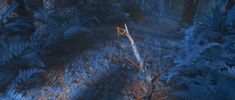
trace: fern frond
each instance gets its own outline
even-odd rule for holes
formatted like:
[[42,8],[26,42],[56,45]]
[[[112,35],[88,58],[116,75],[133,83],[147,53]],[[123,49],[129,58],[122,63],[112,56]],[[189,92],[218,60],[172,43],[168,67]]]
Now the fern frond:
[[23,84],[25,83],[33,77],[33,75],[39,74],[45,71],[46,70],[33,68],[32,69],[22,70],[20,70],[19,74],[17,76],[14,81],[12,81],[10,85],[8,87],[7,95],[8,97],[13,99],[14,100],[28,100],[22,93],[18,92],[17,92],[16,88],[20,87],[18,86]]
[[9,9],[5,12],[4,13],[1,17],[0,21],[2,21],[6,19],[8,17],[9,17],[10,14],[17,8],[18,4],[19,3],[17,3],[13,4],[10,8],[7,8]]
[[35,66],[35,65],[40,67],[44,67],[45,65],[41,58],[39,57],[38,56],[35,52],[31,52],[31,53],[26,54],[22,56],[22,58],[24,62],[29,63],[29,66]]
[[16,92],[15,88],[10,88],[7,92],[7,96],[12,99],[15,100],[26,100],[26,96],[25,98],[24,95],[18,92]]
[[14,57],[18,57],[19,56],[23,53],[25,49],[29,47],[29,44],[27,43],[23,43],[25,42],[20,41],[18,39],[14,40],[10,41],[12,42],[6,43],[5,47],[2,47],[4,48],[0,51],[0,55],[2,55],[2,57],[0,59],[0,63],[3,64],[9,63]]
[[19,84],[20,83],[24,82],[28,80],[34,75],[44,72],[46,70],[38,69],[32,68],[34,69],[20,70],[20,71],[17,77],[16,76],[16,80]]

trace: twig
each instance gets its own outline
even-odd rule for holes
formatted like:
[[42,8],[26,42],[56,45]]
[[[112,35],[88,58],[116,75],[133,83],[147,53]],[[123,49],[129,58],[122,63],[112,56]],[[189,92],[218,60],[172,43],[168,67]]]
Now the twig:
[[131,64],[138,69],[140,69],[139,65],[135,63],[129,59],[127,59],[130,64]]

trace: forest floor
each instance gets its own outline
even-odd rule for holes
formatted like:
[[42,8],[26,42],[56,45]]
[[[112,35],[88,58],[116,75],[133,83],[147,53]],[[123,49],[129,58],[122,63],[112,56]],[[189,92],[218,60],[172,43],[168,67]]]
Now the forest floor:
[[[107,42],[107,43],[94,46],[94,48],[88,48],[83,50],[83,53],[77,52],[80,51],[76,46],[76,41],[65,41],[59,44],[61,45],[65,45],[73,51],[69,53],[59,52],[54,55],[49,56],[45,58],[46,64],[48,66],[53,66],[57,69],[52,69],[47,73],[43,76],[48,80],[45,84],[45,86],[30,90],[25,91],[26,96],[39,99],[57,99],[64,100],[69,98],[72,99],[85,99],[89,100],[100,99],[104,100],[117,99],[140,99],[144,97],[152,86],[145,81],[145,78],[136,65],[137,63],[133,54],[131,46],[127,38],[118,37],[116,32],[113,32],[113,40]],[[177,21],[172,19],[162,17],[155,20],[150,20],[143,23],[139,23],[131,22],[127,23],[131,33],[135,40],[140,53],[143,58],[145,62],[145,65],[153,78],[159,78],[161,73],[174,65],[173,60],[166,57],[176,51],[177,51],[177,41],[181,40],[182,35],[176,33],[177,27]],[[161,84],[161,94],[157,93],[152,95],[152,100],[163,98],[167,97],[168,95],[165,90],[169,85],[165,81],[158,80],[156,84]]]
[[[2,18],[0,27],[3,32],[1,32],[0,42],[2,59],[1,65],[4,70],[0,70],[0,97],[4,100],[9,100],[13,99],[20,100],[164,100],[201,99],[211,100],[218,99],[225,100],[234,98],[234,74],[235,70],[233,61],[235,48],[234,41],[234,22],[230,23],[234,18],[233,9],[225,17],[225,12],[215,9],[211,18],[204,22],[184,29],[178,26],[180,19],[184,17],[184,7],[165,7],[163,16],[152,6],[155,9],[134,7],[130,7],[128,2],[110,1],[110,3],[101,3],[97,1],[78,2],[72,6],[68,6],[65,2],[55,2],[55,0],[49,0],[39,3],[25,1],[25,14],[29,11],[32,18],[20,17],[27,15],[22,13],[18,4],[7,5],[6,0],[0,0],[0,14]],[[128,27],[129,31],[134,40],[140,56],[143,60],[144,72],[142,69],[137,58],[133,45],[126,36],[118,36],[118,29],[124,28],[125,23]],[[30,7],[36,4],[38,7]],[[69,1],[71,4],[76,1]],[[109,8],[119,8],[116,10]],[[32,32],[34,34],[27,34]]]

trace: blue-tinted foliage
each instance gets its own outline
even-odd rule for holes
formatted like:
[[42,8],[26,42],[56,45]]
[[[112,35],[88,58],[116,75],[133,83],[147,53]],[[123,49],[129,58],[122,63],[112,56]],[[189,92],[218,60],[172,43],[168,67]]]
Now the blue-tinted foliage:
[[235,21],[232,13],[233,9],[227,13],[223,12],[220,7],[222,6],[217,6],[212,9],[212,17],[207,18],[204,22],[205,28],[196,28],[199,26],[194,26],[189,28],[184,31],[185,37],[182,43],[184,44],[181,48],[181,53],[175,60],[177,65],[170,70],[168,76],[168,81],[176,82],[175,88],[177,88],[173,95],[186,99],[195,100],[193,99],[218,100],[222,99],[227,100],[234,97],[229,93],[233,93],[233,88],[226,92],[225,93],[223,88],[230,88],[228,87],[234,88],[234,85],[224,85],[226,84],[230,84],[234,78],[234,63],[233,61],[235,56],[233,50],[235,49],[233,45],[234,41],[234,33],[231,33],[233,29],[229,25],[227,19],[231,22]]
[[33,69],[22,70],[21,69],[16,77],[11,83],[8,87],[7,94],[8,97],[13,99],[16,100],[27,100],[26,97],[26,96],[22,95],[24,94],[20,92],[23,91],[20,87],[24,86],[24,84],[32,82],[31,83],[33,82],[32,78],[33,80],[33,76],[38,75],[41,73],[45,72],[45,70],[35,68],[31,68]]
[[[0,61],[0,66],[1,74],[10,74],[7,80],[1,77],[1,88],[2,86],[6,86],[8,87],[7,96],[10,98],[4,98],[7,100],[11,99],[16,100],[20,100],[25,99],[18,89],[18,85],[21,84],[21,85],[28,81],[32,76],[32,75],[39,74],[44,70],[40,69],[36,69],[34,68],[40,67],[44,67],[45,65],[43,61],[40,57],[39,54],[40,48],[35,48],[37,47],[37,43],[33,42],[31,37],[34,31],[35,26],[34,26],[32,18],[21,16],[15,17],[10,14],[14,13],[18,5],[19,4],[15,3],[13,5],[9,7],[1,17],[0,24],[1,22],[0,29],[0,56],[1,54]],[[23,69],[29,69],[27,70],[21,70]],[[16,73],[18,73],[19,72],[18,76]],[[23,66],[28,66],[26,67]]]
[[26,99],[23,95],[23,94],[16,92],[17,91],[13,88],[12,87],[9,91],[8,89],[7,96],[6,98],[3,98],[3,100],[26,100]]
[[[1,14],[0,21],[0,86],[1,92],[5,92],[3,99],[1,94],[0,99],[7,100],[18,100],[41,99],[41,96],[48,95],[51,93],[60,95],[51,95],[46,99],[58,99],[65,100],[61,97],[71,97],[68,99],[100,99],[135,99],[150,98],[156,93],[164,91],[164,93],[159,93],[159,98],[167,92],[169,98],[173,97],[181,99],[192,100],[227,100],[234,98],[235,60],[235,6],[229,11],[225,11],[226,0],[210,0],[214,5],[211,11],[201,24],[194,23],[194,25],[184,29],[180,33],[167,28],[171,26],[176,29],[176,23],[180,23],[177,10],[182,10],[181,1],[163,0],[80,0],[18,0],[23,2],[24,6],[19,2],[11,2],[7,4],[7,9]],[[139,73],[138,65],[136,62],[130,45],[126,38],[118,37],[114,33],[116,27],[121,27],[125,22],[130,26],[130,33],[133,37],[141,56],[145,60],[144,64],[152,78],[150,85],[145,80],[143,73]],[[26,12],[30,12],[29,16],[19,16],[25,8]],[[161,88],[169,84],[169,91],[161,90]],[[156,76],[159,78],[155,83],[155,75],[158,71],[162,73]],[[166,3],[170,3],[170,9]],[[133,83],[134,81],[134,86],[128,86]],[[20,6],[23,9],[16,9]],[[195,15],[196,18],[202,15]],[[38,94],[34,91],[41,91]],[[136,97],[131,95],[138,94]],[[199,2],[204,3],[204,1]]]
[[7,19],[5,18],[8,18],[11,13],[17,8],[18,4],[19,3],[14,3],[16,4],[11,5],[9,9],[6,10],[8,11],[5,11],[3,15],[1,17],[0,16],[1,20],[0,19],[1,23]]
[[34,75],[44,72],[46,70],[38,69],[34,68],[36,69],[34,69],[20,70],[20,71],[15,80],[19,83],[27,82],[27,80],[28,80]]

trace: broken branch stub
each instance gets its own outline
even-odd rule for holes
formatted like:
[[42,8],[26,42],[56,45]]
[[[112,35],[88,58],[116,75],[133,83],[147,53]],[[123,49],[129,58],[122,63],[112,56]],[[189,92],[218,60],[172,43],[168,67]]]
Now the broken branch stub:
[[139,66],[141,71],[145,72],[145,69],[143,64],[143,60],[140,56],[139,51],[138,53],[137,47],[133,39],[129,33],[127,25],[125,24],[126,35],[131,43],[132,48],[135,56],[138,62],[139,62]]
[[135,56],[139,64],[139,67],[140,71],[144,73],[147,81],[150,82],[151,82],[152,79],[150,75],[147,71],[146,67],[144,66],[144,62],[139,53],[137,49],[137,47],[134,40],[131,36],[128,29],[127,25],[125,23],[125,29],[117,27],[117,30],[118,36],[127,36],[129,40],[131,43],[132,48]]

